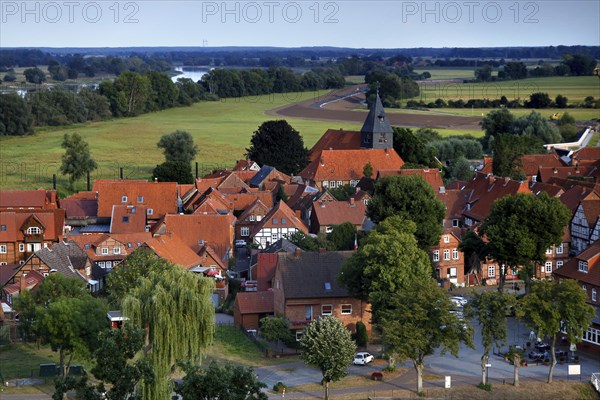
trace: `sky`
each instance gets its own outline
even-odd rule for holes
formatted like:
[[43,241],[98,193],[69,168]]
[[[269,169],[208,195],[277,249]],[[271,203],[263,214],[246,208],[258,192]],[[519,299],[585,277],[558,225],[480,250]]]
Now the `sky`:
[[141,46],[273,46],[283,47],[324,46],[363,48],[542,46],[553,45],[600,45],[600,0],[562,0],[526,1],[508,0],[486,1],[403,1],[399,0],[289,1],[196,1],[141,0],[133,1],[102,0],[90,1],[63,0],[51,1],[14,1],[0,0],[0,47],[118,47]]

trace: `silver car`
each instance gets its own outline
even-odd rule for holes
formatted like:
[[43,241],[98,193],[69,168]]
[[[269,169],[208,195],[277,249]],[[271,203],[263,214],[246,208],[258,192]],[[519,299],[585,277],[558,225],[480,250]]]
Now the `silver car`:
[[353,363],[355,365],[366,365],[374,360],[374,356],[369,353],[365,352],[359,352],[354,356]]

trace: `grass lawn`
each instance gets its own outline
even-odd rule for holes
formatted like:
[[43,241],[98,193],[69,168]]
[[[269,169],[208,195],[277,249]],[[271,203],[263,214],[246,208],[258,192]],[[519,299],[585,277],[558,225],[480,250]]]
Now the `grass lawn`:
[[[356,388],[363,387],[367,387],[380,384],[380,381],[372,380],[369,374],[363,375],[351,375],[345,377],[339,381],[330,383],[330,390]],[[319,383],[312,383],[295,386],[288,388],[289,392],[314,392],[324,390],[324,387]],[[405,373],[408,370],[404,368],[400,368],[393,372],[383,372],[385,382]]]
[[[39,370],[39,364],[46,363],[59,363],[59,356],[58,352],[53,352],[49,346],[41,346],[38,350],[36,344],[16,344],[0,347],[0,373],[5,380],[20,378],[37,377]],[[88,374],[92,367],[89,361],[74,358],[71,365],[83,365]]]
[[[59,179],[59,189],[67,187],[67,179],[59,174],[61,156],[64,152],[60,145],[64,134],[78,132],[89,144],[92,155],[100,167],[92,174],[92,179],[118,179],[119,167],[123,167],[125,176],[130,179],[148,179],[153,168],[165,159],[156,144],[162,135],[179,129],[189,131],[200,149],[196,159],[205,173],[219,166],[232,167],[237,159],[242,158],[253,133],[262,122],[277,118],[266,115],[265,111],[291,103],[317,97],[326,92],[305,92],[236,99],[226,99],[222,101],[197,103],[189,107],[177,108],[146,114],[133,118],[125,118],[99,122],[73,125],[68,127],[38,128],[35,135],[23,137],[9,137],[0,139],[0,188],[35,189],[41,187],[51,188],[52,174],[56,173]],[[295,119],[288,119],[289,123],[302,134],[306,146],[310,148],[328,128],[360,129],[358,124]],[[79,190],[85,189],[85,184],[82,180],[77,186]]]
[[424,72],[429,72],[431,76],[430,80],[457,79],[474,79],[474,74],[475,68],[461,67],[427,67],[425,68],[415,68],[414,72],[420,74]]
[[208,359],[214,359],[220,362],[225,361],[246,366],[255,367],[294,362],[300,359],[296,356],[277,358],[266,358],[264,352],[260,350],[256,344],[250,339],[237,327],[224,325],[220,325],[216,327],[214,344],[208,349]]

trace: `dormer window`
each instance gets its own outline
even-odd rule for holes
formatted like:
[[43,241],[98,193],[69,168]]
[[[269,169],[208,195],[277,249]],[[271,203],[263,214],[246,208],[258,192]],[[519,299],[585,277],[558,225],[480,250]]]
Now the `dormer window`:
[[249,217],[249,221],[252,222],[256,221],[255,220],[255,216],[254,215],[250,215]]
[[144,199],[143,196],[138,196],[137,198],[137,202],[139,203],[143,203]]
[[149,208],[147,210],[147,215],[149,216],[153,215],[153,209]]
[[450,241],[450,240],[449,236],[444,236],[443,239],[444,243],[449,243]]
[[584,272],[587,273],[588,271],[588,262],[586,261],[582,261],[580,260],[578,264],[578,269],[580,272]]
[[122,218],[122,222],[124,223],[128,223],[129,221],[129,216],[123,216]]
[[277,218],[273,218],[272,221],[272,222],[274,225],[278,224],[278,219]]
[[31,235],[37,235],[41,234],[41,229],[38,227],[30,227],[26,229],[26,234]]
[[121,198],[122,203],[127,203],[128,199],[128,197],[126,196],[122,196],[122,200]]
[[6,225],[1,225],[0,230],[4,232],[4,231],[8,230],[7,229]]

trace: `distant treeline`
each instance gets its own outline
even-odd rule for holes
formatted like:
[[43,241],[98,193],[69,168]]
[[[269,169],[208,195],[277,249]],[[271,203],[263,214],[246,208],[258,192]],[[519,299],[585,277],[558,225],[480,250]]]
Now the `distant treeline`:
[[498,108],[502,107],[509,108],[532,108],[536,109],[553,108],[600,108],[600,99],[596,99],[592,96],[587,96],[582,102],[568,104],[568,98],[559,94],[553,101],[547,93],[541,92],[531,93],[529,100],[519,100],[521,99],[508,100],[505,95],[498,99],[470,99],[466,101],[459,99],[446,101],[440,98],[436,99],[435,101],[426,103],[421,100],[409,100],[406,104],[406,108]]

